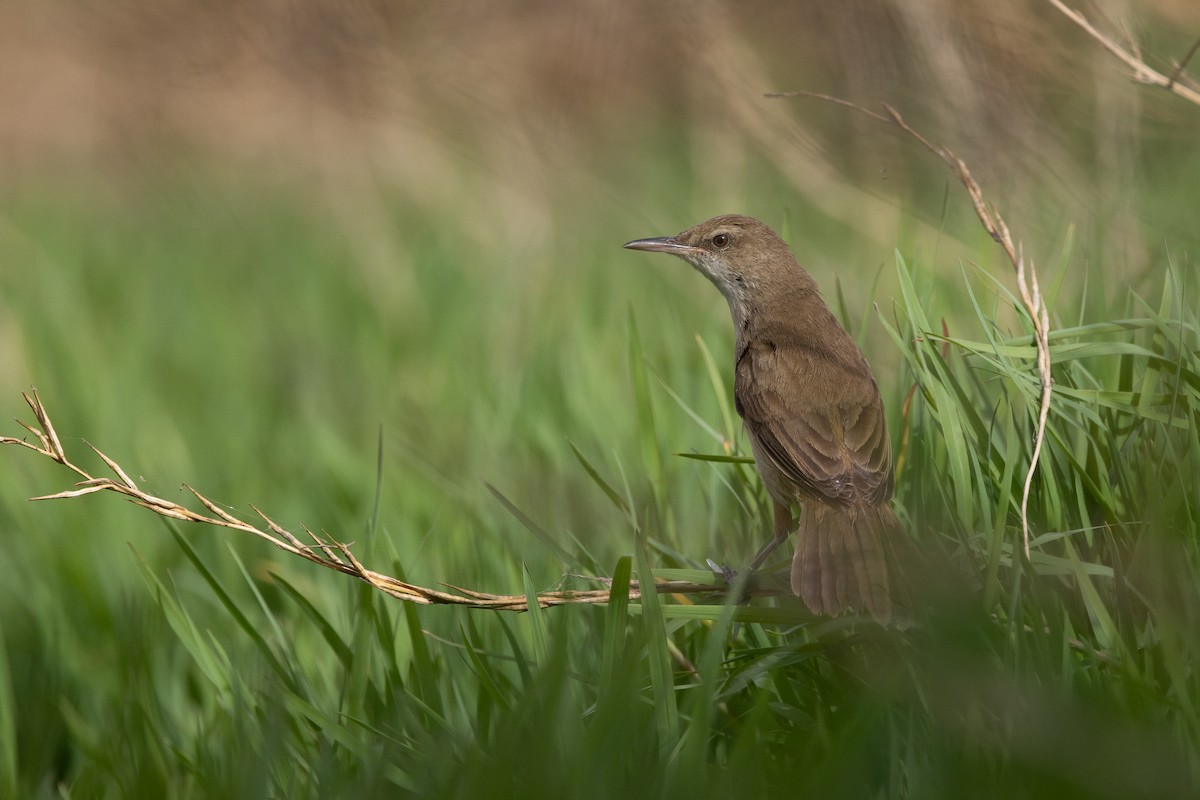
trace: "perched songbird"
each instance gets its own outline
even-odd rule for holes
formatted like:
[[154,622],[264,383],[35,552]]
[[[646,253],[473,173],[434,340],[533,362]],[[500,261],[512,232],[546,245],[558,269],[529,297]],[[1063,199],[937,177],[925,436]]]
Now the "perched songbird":
[[765,223],[746,216],[728,215],[708,220],[675,236],[634,240],[623,247],[678,255],[709,279],[727,299],[735,327],[735,403],[749,437],[758,471],[773,501],[774,535],[750,564],[755,570],[792,531],[792,504],[803,504],[791,572],[791,588],[815,613],[838,614],[851,607],[880,621],[891,620],[901,593],[893,551],[905,551],[910,542],[890,507],[894,483],[891,449],[879,390],[863,354],[826,305],[812,276],[800,266],[787,246]]

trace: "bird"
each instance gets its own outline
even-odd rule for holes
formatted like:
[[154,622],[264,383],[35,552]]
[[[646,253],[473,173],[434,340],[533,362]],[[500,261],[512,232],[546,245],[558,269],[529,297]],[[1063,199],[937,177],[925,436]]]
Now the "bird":
[[906,594],[899,565],[911,542],[890,505],[894,489],[894,470],[884,408],[876,380],[863,353],[826,304],[813,277],[798,262],[786,243],[765,222],[743,215],[721,215],[672,236],[637,239],[623,244],[626,249],[666,253],[682,258],[715,285],[728,302],[736,337],[734,352],[734,399],[753,453],[756,469],[773,504],[773,535],[750,563],[749,570],[759,570],[773,550],[788,540],[793,528],[792,506],[801,506],[790,576],[791,589],[815,615],[837,615],[852,609],[883,624],[905,615]]

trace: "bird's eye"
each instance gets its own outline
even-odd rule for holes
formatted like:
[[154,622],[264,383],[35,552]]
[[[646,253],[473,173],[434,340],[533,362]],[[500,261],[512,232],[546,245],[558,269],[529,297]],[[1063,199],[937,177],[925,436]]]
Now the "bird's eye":
[[726,248],[730,243],[730,236],[726,233],[718,233],[712,237],[712,244],[718,248]]

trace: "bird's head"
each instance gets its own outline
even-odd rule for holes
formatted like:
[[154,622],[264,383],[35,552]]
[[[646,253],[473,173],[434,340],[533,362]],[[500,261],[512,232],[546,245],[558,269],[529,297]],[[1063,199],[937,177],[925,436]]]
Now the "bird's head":
[[816,287],[811,276],[799,266],[785,242],[766,224],[754,218],[738,215],[722,215],[701,223],[674,236],[639,239],[625,243],[624,248],[673,254],[687,261],[717,287],[727,299],[736,321],[743,318],[761,297],[783,294],[794,290],[815,291]]

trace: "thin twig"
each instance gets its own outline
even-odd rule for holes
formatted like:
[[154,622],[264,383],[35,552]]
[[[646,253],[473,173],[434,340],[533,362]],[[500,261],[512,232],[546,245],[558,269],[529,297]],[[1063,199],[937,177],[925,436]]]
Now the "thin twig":
[[[239,530],[263,539],[281,550],[321,566],[365,581],[380,591],[402,601],[423,605],[455,605],[468,608],[513,611],[528,610],[527,595],[499,595],[449,586],[455,593],[414,585],[369,569],[360,563],[346,543],[323,540],[306,527],[305,532],[315,543],[310,547],[257,509],[253,509],[267,526],[265,530],[233,516],[189,485],[183,485],[213,516],[207,516],[171,501],[148,494],[139,488],[116,462],[94,447],[88,445],[120,480],[93,476],[69,460],[37,391],[21,394],[35,415],[37,428],[19,422],[36,439],[37,443],[0,435],[0,444],[14,445],[32,450],[71,470],[82,479],[70,490],[32,498],[36,500],[67,499],[103,491],[110,491],[123,495],[132,502],[167,518]],[[604,604],[610,598],[610,588],[596,590],[543,592],[536,595],[538,605],[544,608],[572,604]],[[723,585],[677,581],[660,581],[653,586],[659,594],[721,594],[726,589]],[[748,587],[743,595],[776,594],[770,587]],[[641,598],[641,587],[637,581],[630,581],[629,599]]]
[[1200,49],[1200,37],[1192,45],[1184,57],[1177,66],[1169,78],[1167,88],[1171,88],[1178,80],[1182,75],[1187,65]]
[[1133,70],[1132,78],[1139,82],[1162,87],[1186,99],[1195,104],[1200,105],[1200,92],[1180,82],[1178,78],[1183,77],[1183,71],[1200,46],[1200,39],[1194,45],[1171,76],[1166,76],[1146,64],[1137,52],[1131,53],[1094,27],[1081,12],[1068,7],[1060,0],[1046,0],[1107,50]]
[[1048,311],[1040,291],[1035,268],[1031,261],[1027,264],[1020,241],[1015,243],[1006,223],[996,208],[985,201],[982,190],[963,161],[947,148],[931,142],[910,126],[894,108],[884,103],[885,115],[872,111],[850,101],[818,93],[804,92],[767,93],[766,97],[808,97],[835,103],[862,113],[878,121],[898,127],[943,161],[957,176],[966,189],[978,219],[994,241],[1001,246],[1015,270],[1022,303],[1033,325],[1041,390],[1039,411],[1033,451],[1025,478],[1021,504],[1021,520],[1024,551],[1028,559],[1030,552],[1030,536],[1028,516],[1028,502],[1033,479],[1039,462],[1050,407],[1053,384],[1048,336],[1049,332]]

